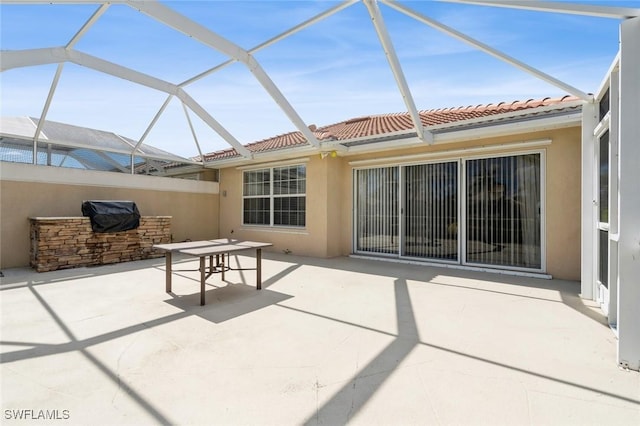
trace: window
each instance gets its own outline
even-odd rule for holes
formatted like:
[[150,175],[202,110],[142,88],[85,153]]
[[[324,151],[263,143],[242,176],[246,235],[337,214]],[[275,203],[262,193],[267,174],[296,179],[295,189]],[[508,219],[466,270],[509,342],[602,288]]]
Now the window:
[[608,206],[609,198],[609,129],[599,138],[599,217],[601,223],[609,223],[609,204]]
[[302,165],[287,166],[245,171],[243,177],[243,224],[250,225],[283,226],[304,227],[306,223],[306,167]]
[[610,109],[610,91],[608,88],[599,102],[599,121],[602,121],[603,119],[609,111]]

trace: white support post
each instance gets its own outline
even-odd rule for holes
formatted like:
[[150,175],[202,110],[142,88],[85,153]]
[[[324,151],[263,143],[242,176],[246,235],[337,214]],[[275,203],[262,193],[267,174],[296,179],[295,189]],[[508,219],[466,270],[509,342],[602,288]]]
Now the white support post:
[[620,29],[620,101],[619,110],[620,114],[619,129],[619,216],[618,271],[619,275],[618,290],[618,363],[623,367],[640,371],[640,215],[640,192],[637,187],[640,177],[640,82],[639,74],[640,63],[640,17],[622,21]]
[[597,296],[594,271],[595,253],[594,229],[595,223],[594,195],[595,191],[594,187],[595,159],[595,141],[594,130],[598,122],[598,106],[595,102],[583,103],[582,112],[582,139],[581,196],[581,298],[595,300]]
[[609,255],[608,264],[609,301],[608,314],[608,322],[612,328],[617,329],[617,307],[618,285],[618,256],[619,226],[618,220],[619,216],[618,211],[619,201],[618,197],[619,193],[619,115],[619,99],[620,95],[619,90],[619,72],[616,67],[610,73],[609,77],[610,83],[609,95],[610,99],[610,117],[609,140],[609,197],[608,202],[609,210],[608,214],[609,226],[609,238],[608,251]]

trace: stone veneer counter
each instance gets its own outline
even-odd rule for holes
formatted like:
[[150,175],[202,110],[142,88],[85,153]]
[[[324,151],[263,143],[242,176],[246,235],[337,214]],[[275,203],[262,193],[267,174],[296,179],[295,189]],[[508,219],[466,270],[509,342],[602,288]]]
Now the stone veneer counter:
[[171,216],[141,216],[139,228],[126,231],[107,233],[97,233],[92,231],[90,217],[29,217],[31,242],[30,255],[30,266],[39,272],[78,267],[100,265],[160,257],[164,256],[164,252],[153,249],[153,244],[171,243]]

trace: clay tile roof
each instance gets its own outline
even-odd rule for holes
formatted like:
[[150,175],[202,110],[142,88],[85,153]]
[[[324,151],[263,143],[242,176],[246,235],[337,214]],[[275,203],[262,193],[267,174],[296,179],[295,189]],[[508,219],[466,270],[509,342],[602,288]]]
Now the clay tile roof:
[[[336,140],[340,141],[366,137],[373,137],[396,132],[409,131],[414,127],[409,112],[404,112],[358,117],[321,127],[310,126],[316,138],[320,141]],[[572,96],[564,96],[559,98],[529,99],[525,101],[502,102],[495,104],[480,105],[463,107],[441,108],[418,112],[423,126],[430,126],[451,123],[540,107],[571,102],[580,99]],[[309,145],[301,132],[297,131],[268,138],[245,145],[248,150],[253,153],[265,152],[299,146]],[[228,149],[209,153],[204,155],[206,161],[225,159],[240,156],[234,149]],[[200,161],[198,156],[195,161]]]
[[[263,152],[288,148],[288,147],[309,145],[301,132],[297,131],[279,135],[259,141],[250,143],[244,146],[252,153]],[[240,156],[234,148],[204,154],[205,161],[217,160],[231,158]],[[333,135],[325,130],[317,130],[312,132],[317,139],[323,141],[330,140],[334,140]],[[194,159],[199,162],[199,156]]]

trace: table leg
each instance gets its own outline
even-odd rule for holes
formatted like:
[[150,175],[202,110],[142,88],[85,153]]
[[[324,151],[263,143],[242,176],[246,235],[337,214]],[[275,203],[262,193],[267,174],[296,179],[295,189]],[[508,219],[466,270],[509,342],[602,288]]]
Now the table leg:
[[206,278],[205,265],[205,257],[201,255],[200,260],[200,277],[201,281],[200,296],[200,304],[201,306],[205,305],[205,282]]
[[257,247],[256,251],[257,269],[256,267],[257,283],[257,289],[260,290],[261,288],[261,258],[262,256],[261,249]]
[[166,272],[166,293],[170,293],[172,289],[172,253],[169,249],[165,252],[165,256],[166,266],[165,268]]
[[225,260],[225,255],[226,254],[222,253],[221,274],[221,280],[224,281],[225,279],[225,271],[226,267]]

